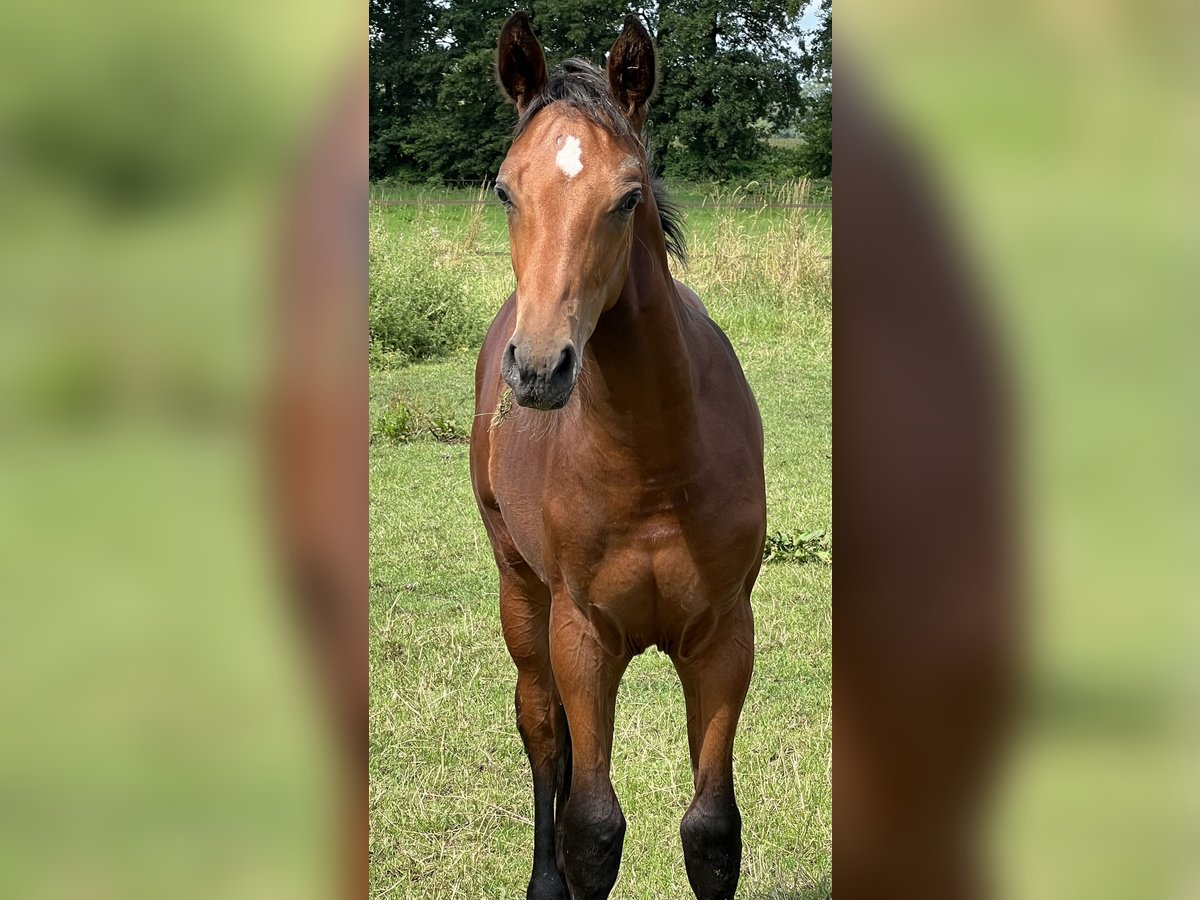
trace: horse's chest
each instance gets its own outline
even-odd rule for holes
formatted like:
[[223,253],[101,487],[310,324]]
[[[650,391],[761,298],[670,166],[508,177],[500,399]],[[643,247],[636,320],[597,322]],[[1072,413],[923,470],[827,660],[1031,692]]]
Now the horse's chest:
[[616,454],[588,453],[587,443],[575,442],[571,453],[547,454],[533,467],[523,455],[526,465],[498,467],[495,492],[507,527],[522,556],[554,590],[564,592],[582,605],[600,607],[627,620],[664,624],[663,609],[682,619],[742,594],[747,576],[761,555],[763,510],[759,490],[752,489],[753,478],[739,476],[739,467],[725,460],[688,467],[653,469],[643,460],[631,460]]
[[714,524],[703,516],[704,498],[698,498],[695,506],[681,489],[678,497],[666,492],[591,504],[552,504],[545,509],[547,561],[568,593],[579,602],[599,606],[635,619],[655,615],[664,608],[686,612],[735,595],[748,567],[745,560],[721,552]]

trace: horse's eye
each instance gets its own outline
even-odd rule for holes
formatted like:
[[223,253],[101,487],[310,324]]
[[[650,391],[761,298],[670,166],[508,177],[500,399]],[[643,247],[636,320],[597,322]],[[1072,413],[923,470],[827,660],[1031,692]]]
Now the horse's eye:
[[635,190],[626,197],[620,208],[624,212],[628,213],[633,211],[642,199],[642,194],[640,190]]
[[502,186],[496,186],[494,189],[495,194],[501,203],[506,207],[511,206],[511,199]]

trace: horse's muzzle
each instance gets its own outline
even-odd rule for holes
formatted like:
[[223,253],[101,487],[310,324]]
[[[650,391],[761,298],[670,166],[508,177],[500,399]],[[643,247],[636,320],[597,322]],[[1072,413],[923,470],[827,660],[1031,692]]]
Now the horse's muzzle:
[[506,348],[502,363],[502,376],[511,389],[515,400],[521,406],[543,410],[559,409],[566,405],[574,389],[578,373],[578,355],[572,343],[567,343],[555,353],[534,353],[518,339],[514,338]]

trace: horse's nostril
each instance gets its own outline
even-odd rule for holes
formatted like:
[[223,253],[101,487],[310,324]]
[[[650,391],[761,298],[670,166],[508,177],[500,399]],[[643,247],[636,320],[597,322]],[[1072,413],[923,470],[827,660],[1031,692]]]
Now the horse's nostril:
[[510,342],[507,346],[504,353],[502,363],[502,369],[506,371],[518,366],[518,362],[516,356],[516,346],[514,342]]
[[573,374],[575,361],[575,352],[573,346],[569,344],[561,351],[558,363],[553,372],[552,377],[559,380],[568,378]]

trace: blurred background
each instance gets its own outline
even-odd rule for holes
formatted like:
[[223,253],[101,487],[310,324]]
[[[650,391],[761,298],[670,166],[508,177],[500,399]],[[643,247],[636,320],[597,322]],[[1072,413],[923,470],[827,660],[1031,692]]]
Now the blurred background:
[[[344,83],[366,84],[365,11],[332,4],[220,3],[188,8],[136,2],[54,11],[19,0],[0,12],[0,704],[0,895],[28,897],[293,897],[325,894],[338,863],[338,754],[294,601],[302,594],[277,547],[262,410],[283,353],[277,306],[288,276],[281,259],[305,166],[342,105]],[[1196,6],[1181,2],[1053,2],[1028,4],[855,3],[840,15],[836,54],[920,163],[987,295],[986,311],[1014,402],[1021,546],[1027,563],[1022,710],[988,813],[986,856],[1003,897],[1190,897],[1200,891],[1197,865],[1194,344],[1198,274]],[[335,395],[362,412],[353,459],[321,483],[357,479],[365,524],[366,382],[332,339],[332,381],[357,387]],[[319,217],[330,229],[316,244],[366,267],[365,216]],[[315,289],[361,329],[363,283],[334,279]],[[405,141],[369,133],[371,172],[399,172]],[[314,179],[328,188],[348,171],[366,185],[367,147],[356,163]],[[355,565],[366,572],[364,523]]]
[[[980,844],[997,895],[1015,897],[1191,897],[1200,891],[1197,867],[1196,625],[1195,358],[1198,223],[1196,7],[1187,3],[1051,2],[1032,5],[924,2],[860,3],[843,7],[835,46],[844,99],[848,75],[921,177],[922,194],[941,210],[949,254],[971,269],[976,314],[996,355],[999,383],[1010,402],[1014,480],[1007,490],[1023,563],[1011,571],[1024,596],[1006,620],[1022,624],[1007,646],[1019,659],[1017,712],[991,794],[979,807],[987,827]],[[840,213],[838,260],[850,271],[880,257],[878,245],[855,244],[855,235],[874,215],[869,205]],[[851,166],[838,171],[842,189],[866,172]],[[940,546],[929,546],[927,566],[948,567]],[[838,393],[839,424],[851,415]],[[895,305],[909,307],[910,295],[895,291]],[[913,897],[943,895],[910,887]]]
[[[320,147],[351,82],[357,99],[365,86],[365,10],[311,3],[167,5],[136,1],[52,8],[19,0],[0,11],[0,670],[0,893],[9,897],[327,897],[342,864],[339,759],[311,666],[312,646],[296,615],[295,558],[280,550],[280,509],[270,478],[293,467],[265,452],[271,385],[287,382],[281,310],[291,303],[284,263],[302,198],[348,169]],[[316,287],[362,333],[365,212],[357,197],[347,217],[327,220],[326,231],[353,261],[356,282]],[[365,446],[365,385],[358,366],[350,403],[359,413],[352,473],[360,552],[350,563],[365,575]],[[348,171],[356,185],[365,179],[365,102]],[[365,657],[355,661],[365,699]]]

